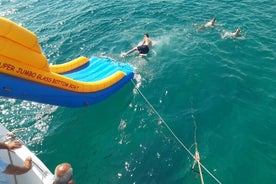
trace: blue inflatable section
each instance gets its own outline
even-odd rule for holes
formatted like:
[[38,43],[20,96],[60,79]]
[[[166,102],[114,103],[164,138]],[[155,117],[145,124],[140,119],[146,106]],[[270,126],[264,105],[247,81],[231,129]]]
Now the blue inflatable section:
[[101,80],[106,78],[118,71],[122,71],[123,72],[127,74],[125,75],[131,75],[132,72],[133,74],[133,69],[130,65],[123,63],[119,63],[107,58],[104,58],[92,57],[89,62],[82,66],[77,69],[71,71],[67,73],[63,73],[62,75],[73,79],[78,81],[87,82],[93,82]]
[[86,82],[97,81],[106,78],[112,74],[117,71],[122,71],[126,73],[126,76],[112,86],[100,91],[94,92],[84,93],[74,92],[53,87],[15,77],[0,73],[0,96],[19,99],[32,101],[60,106],[73,107],[81,107],[85,106],[92,105],[99,102],[104,100],[116,92],[132,79],[134,76],[133,68],[130,65],[122,63],[117,63],[109,59],[105,59],[93,57],[88,63],[81,67],[75,70],[62,74],[75,80]]

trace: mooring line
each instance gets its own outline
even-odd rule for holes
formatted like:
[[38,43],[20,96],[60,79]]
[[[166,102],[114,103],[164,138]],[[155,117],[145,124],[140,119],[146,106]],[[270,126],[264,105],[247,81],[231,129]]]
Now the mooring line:
[[192,170],[194,170],[195,165],[198,164],[198,168],[201,181],[202,184],[204,184],[203,173],[202,175],[201,165],[199,164],[200,160],[200,154],[198,150],[197,135],[197,124],[195,120],[194,114],[193,107],[191,107],[192,109],[192,113],[191,115],[193,120],[194,128],[194,142],[192,146],[191,147],[194,145],[195,147],[195,153],[194,157],[196,158],[193,163]]
[[133,83],[134,87],[139,93],[147,103],[150,107],[155,113],[163,123],[165,126],[173,136],[179,143],[187,152],[194,160],[197,160],[198,165],[199,165],[214,179],[217,183],[222,184],[206,167],[194,156],[191,152],[182,142],[176,135],[172,130],[161,116],[153,106],[144,95],[141,91],[141,90],[137,88],[135,83],[132,78],[131,81]]

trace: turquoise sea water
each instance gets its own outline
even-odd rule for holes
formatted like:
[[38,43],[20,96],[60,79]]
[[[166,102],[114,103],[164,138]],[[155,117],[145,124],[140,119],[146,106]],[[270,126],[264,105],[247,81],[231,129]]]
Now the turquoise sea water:
[[[0,0],[0,15],[18,23],[35,33],[38,37],[43,51],[51,63],[63,63],[82,55],[89,57],[93,55],[109,57],[130,64],[136,68],[135,82],[137,86],[185,146],[190,148],[194,142],[194,123],[197,127],[196,136],[202,164],[222,183],[272,184],[276,182],[276,138],[275,134],[276,122],[276,63],[275,58],[276,44],[276,21],[275,17],[276,3],[268,0],[254,1],[245,0],[237,1],[230,0],[192,1],[171,0],[133,1],[117,0],[113,1],[101,0],[97,1],[81,0],[70,1],[30,0],[23,1],[15,0]],[[105,183],[148,183],[152,184],[167,183],[200,183],[200,176],[191,170],[193,159],[170,132],[140,94],[134,88],[131,82],[106,101],[90,107],[73,109],[4,98],[0,97],[1,122],[10,129],[25,127],[29,130],[18,135],[52,171],[59,162],[70,162],[74,169],[74,180],[80,184]],[[120,54],[137,45],[143,38],[143,33],[148,33],[155,44],[148,56],[143,58],[138,58],[134,54],[121,59]],[[199,26],[210,20],[213,16],[217,18],[216,27],[198,31]],[[226,31],[235,31],[237,27],[241,27],[241,36],[235,39],[222,37]],[[203,174],[205,183],[217,183],[204,169]],[[194,146],[189,150],[194,153]]]

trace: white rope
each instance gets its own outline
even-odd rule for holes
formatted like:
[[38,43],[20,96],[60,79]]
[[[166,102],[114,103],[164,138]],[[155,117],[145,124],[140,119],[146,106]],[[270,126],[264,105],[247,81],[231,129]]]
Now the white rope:
[[[136,85],[132,78],[131,80],[135,88],[144,99],[151,108],[160,119],[163,123],[165,126],[173,136],[179,143],[187,152],[195,161],[196,159],[196,158],[190,151],[182,142],[176,135],[168,125],[165,121],[156,110],[143,94],[136,86]],[[198,160],[198,164],[213,178],[217,183],[222,184],[206,167],[200,162]]]
[[[7,150],[10,161],[11,165],[13,165],[13,161],[9,150]],[[13,174],[15,184],[19,183],[17,181],[17,179],[16,174]]]

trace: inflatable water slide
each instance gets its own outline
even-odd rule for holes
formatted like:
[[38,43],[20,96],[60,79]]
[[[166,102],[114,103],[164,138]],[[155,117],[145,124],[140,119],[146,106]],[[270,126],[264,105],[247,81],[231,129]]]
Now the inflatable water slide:
[[0,96],[12,98],[32,101],[60,106],[73,107],[79,107],[91,105],[102,101],[113,94],[121,88],[134,77],[134,69],[130,65],[104,58],[93,57],[89,59],[83,56],[81,56],[71,61],[62,64],[50,65],[47,60],[41,49],[35,34],[11,21],[0,16]]

